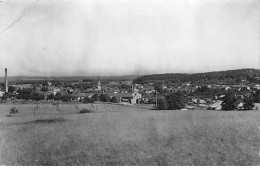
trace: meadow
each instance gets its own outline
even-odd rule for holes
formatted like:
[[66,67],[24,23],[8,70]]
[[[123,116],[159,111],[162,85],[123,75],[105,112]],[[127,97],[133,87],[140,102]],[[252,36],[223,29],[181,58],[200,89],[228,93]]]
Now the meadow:
[[[60,104],[58,109],[53,105],[48,104],[40,105],[38,110],[34,111],[35,105],[15,105],[19,112],[13,117],[7,117],[10,109],[13,105],[0,104],[0,165],[90,165],[94,166],[107,165],[179,165],[177,166],[187,165],[260,165],[259,151],[260,143],[260,112],[255,110],[253,111],[232,111],[228,112],[220,111],[201,110],[179,111],[165,111],[149,110],[149,106],[147,107],[138,105],[134,106],[127,106],[108,104],[77,104],[78,111],[73,104]],[[93,113],[79,114],[78,110],[83,108],[92,109]]]

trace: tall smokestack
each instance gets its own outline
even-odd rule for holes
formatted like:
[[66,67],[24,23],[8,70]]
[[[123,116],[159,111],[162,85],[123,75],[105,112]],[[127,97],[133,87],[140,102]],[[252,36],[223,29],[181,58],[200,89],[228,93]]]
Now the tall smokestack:
[[8,92],[8,87],[7,74],[7,68],[5,68],[5,92]]

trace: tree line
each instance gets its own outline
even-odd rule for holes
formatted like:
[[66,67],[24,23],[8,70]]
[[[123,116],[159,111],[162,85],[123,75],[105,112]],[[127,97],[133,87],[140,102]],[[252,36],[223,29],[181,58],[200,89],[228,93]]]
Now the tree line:
[[233,83],[238,83],[242,81],[243,80],[247,80],[250,82],[257,83],[260,81],[256,77],[260,76],[259,75],[259,70],[255,69],[238,69],[236,70],[218,71],[202,73],[184,74],[186,73],[175,73],[159,74],[147,75],[139,77],[137,77],[134,81],[134,83],[144,84],[151,83],[159,83],[162,81],[166,83],[168,82],[175,83],[191,82],[204,83],[215,83],[221,81],[232,84]]

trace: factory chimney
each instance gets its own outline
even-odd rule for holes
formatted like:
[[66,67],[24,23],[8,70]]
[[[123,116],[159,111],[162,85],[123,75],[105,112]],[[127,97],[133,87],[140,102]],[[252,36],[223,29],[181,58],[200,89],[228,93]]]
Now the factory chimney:
[[5,92],[8,92],[8,87],[7,74],[7,68],[5,68]]

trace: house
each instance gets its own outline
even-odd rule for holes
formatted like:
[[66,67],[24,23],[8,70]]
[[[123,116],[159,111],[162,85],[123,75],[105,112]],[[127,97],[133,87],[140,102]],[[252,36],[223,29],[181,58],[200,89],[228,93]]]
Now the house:
[[260,85],[258,84],[254,86],[254,90],[255,89],[259,90],[260,89]]
[[142,97],[143,96],[139,93],[135,92],[130,95],[132,95],[134,99],[141,99]]
[[139,104],[142,97],[143,96],[139,93],[135,92],[131,94],[133,97],[131,100],[131,103],[134,104],[138,102]]
[[217,101],[210,106],[212,109],[217,110],[221,110],[222,108],[221,104],[222,104],[223,101],[217,100],[219,101]]
[[167,86],[166,85],[162,85],[163,90],[167,88]]
[[224,88],[226,89],[224,90],[229,90],[231,88],[228,86]]
[[48,88],[49,90],[49,92],[52,92],[55,96],[56,93],[61,91],[61,89],[57,87],[52,86]]
[[41,91],[37,91],[37,93],[42,94],[44,95],[44,99],[47,100],[48,96],[49,95],[53,93],[51,92],[47,92]]
[[155,90],[150,90],[152,91],[147,91],[144,93],[150,94],[155,93]]
[[244,95],[237,95],[237,98],[240,99],[244,99]]
[[128,102],[132,103],[131,100],[132,98],[133,100],[133,96],[129,93],[107,93],[107,94],[110,98],[114,97],[118,97],[116,98],[120,101],[118,102]]
[[2,97],[5,92],[1,91],[0,92],[0,97]]
[[21,85],[16,85],[17,88],[23,89],[27,89],[32,88],[32,84],[19,84]]
[[[83,100],[85,98],[85,94],[84,93],[77,93],[77,94],[73,94],[71,96],[77,99],[76,100],[80,101],[79,100]],[[88,93],[89,94],[89,93]],[[89,95],[90,96],[90,95]]]

